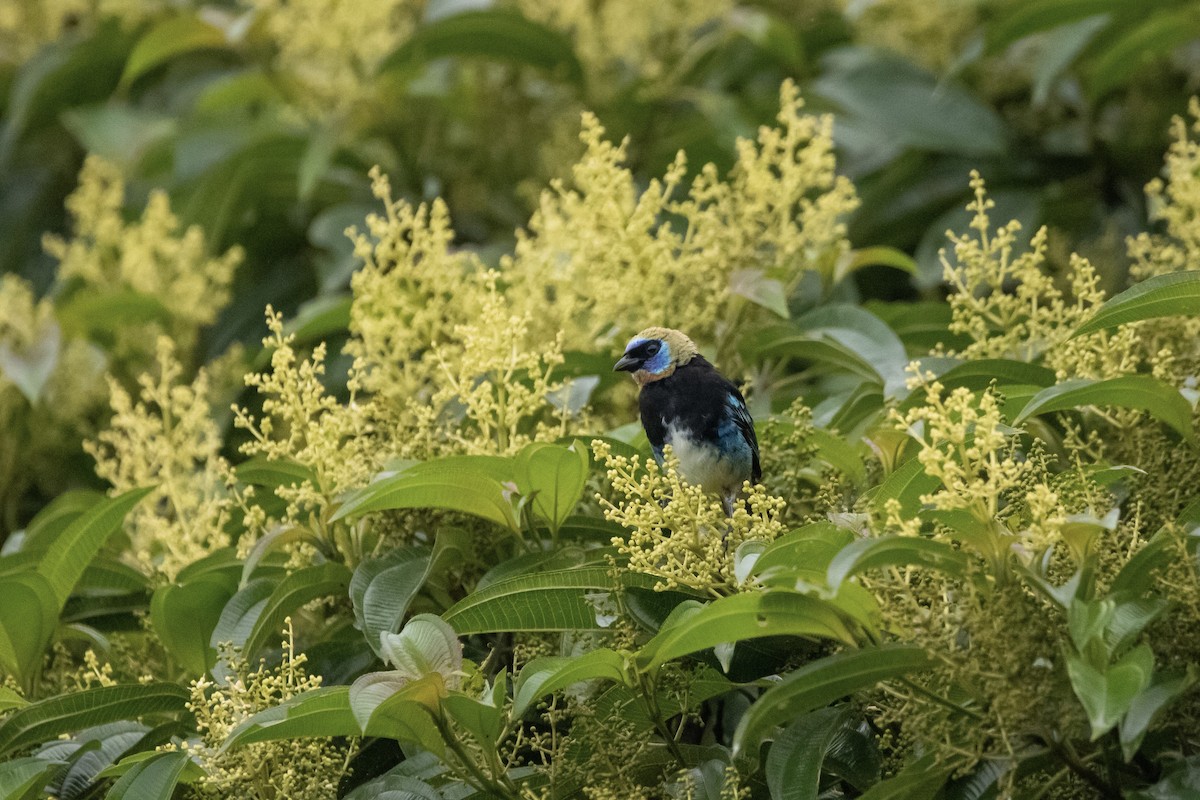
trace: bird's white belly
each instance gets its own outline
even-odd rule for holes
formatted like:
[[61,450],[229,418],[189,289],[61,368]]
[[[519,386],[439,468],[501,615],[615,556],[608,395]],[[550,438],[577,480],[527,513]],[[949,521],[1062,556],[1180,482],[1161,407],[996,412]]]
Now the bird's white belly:
[[670,445],[675,456],[679,462],[680,470],[685,480],[689,483],[701,486],[705,491],[724,494],[741,485],[735,474],[735,466],[730,459],[722,457],[720,451],[715,447],[701,442],[671,426],[667,431],[664,440],[665,444]]

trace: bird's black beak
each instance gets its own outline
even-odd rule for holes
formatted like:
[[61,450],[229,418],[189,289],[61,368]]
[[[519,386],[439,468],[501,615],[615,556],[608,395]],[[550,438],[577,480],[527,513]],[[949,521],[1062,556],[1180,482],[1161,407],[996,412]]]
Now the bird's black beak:
[[641,364],[641,360],[635,356],[625,354],[615,363],[613,369],[615,371],[625,371],[632,372],[637,370]]

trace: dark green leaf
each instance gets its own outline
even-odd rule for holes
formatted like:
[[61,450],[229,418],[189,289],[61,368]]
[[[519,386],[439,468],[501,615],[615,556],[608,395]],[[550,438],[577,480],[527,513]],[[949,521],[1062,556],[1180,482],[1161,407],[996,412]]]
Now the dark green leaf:
[[1176,9],[1157,9],[1139,22],[1123,28],[1119,38],[1108,43],[1092,66],[1088,88],[1092,98],[1099,98],[1129,82],[1133,77],[1155,62],[1164,59],[1179,47],[1195,40],[1200,31],[1200,12],[1193,4],[1187,3]]
[[943,572],[951,577],[965,578],[969,559],[967,554],[943,542],[909,536],[885,536],[880,538],[859,539],[844,547],[828,566],[827,581],[831,589],[836,590],[848,577],[873,569],[892,566],[916,566]]
[[828,753],[837,748],[839,738],[853,731],[854,717],[848,710],[836,708],[825,708],[813,712],[800,718],[786,728],[770,749],[765,768],[766,781],[773,800],[818,800],[824,762]]
[[123,684],[94,688],[53,697],[29,705],[15,711],[0,724],[0,756],[69,732],[122,719],[131,719],[151,714],[179,715],[185,712],[185,705],[190,698],[188,690],[176,684],[159,682],[147,684]]
[[593,629],[602,627],[603,617],[608,614],[601,606],[607,594],[616,590],[615,579],[610,570],[604,567],[587,567],[578,569],[558,570],[522,575],[495,583],[471,594],[444,613],[443,618],[461,635],[498,631],[547,631]]
[[185,770],[191,763],[191,756],[185,751],[159,752],[149,758],[140,761],[117,781],[105,796],[105,800],[161,800],[171,797]]
[[351,709],[349,698],[349,686],[331,686],[311,690],[285,701],[279,705],[258,713],[245,720],[232,730],[221,747],[222,752],[252,743],[288,739],[322,737],[347,737],[361,735],[362,731]]
[[589,449],[578,441],[567,447],[542,443],[533,443],[520,450],[514,461],[514,470],[517,483],[522,494],[531,498],[533,512],[556,532],[571,514],[581,498],[588,473],[591,459]]
[[236,578],[230,574],[207,573],[185,583],[165,584],[155,591],[150,604],[150,619],[155,632],[171,656],[190,672],[197,675],[204,674],[216,662],[216,652],[213,646],[212,637],[223,610],[237,590]]
[[1200,316],[1200,271],[1184,271],[1154,276],[1111,298],[1100,307],[1093,316],[1074,331],[1073,336],[1115,328],[1120,325],[1146,320],[1174,316]]
[[582,681],[598,679],[605,679],[621,683],[625,682],[625,657],[607,648],[600,648],[579,656],[551,656],[536,658],[523,667],[516,681],[513,703],[513,717],[521,717],[537,701],[555,692]]
[[1129,375],[1105,380],[1074,379],[1038,392],[1014,419],[1014,425],[1030,417],[1051,412],[1074,409],[1083,406],[1111,406],[1144,410],[1171,427],[1187,440],[1194,439],[1191,405],[1178,390],[1146,375]]
[[771,636],[811,636],[851,644],[857,641],[853,625],[837,607],[825,601],[784,589],[770,589],[760,593],[748,593],[718,599],[707,605],[691,609],[690,613],[674,614],[666,621],[657,634],[638,651],[635,661],[640,671],[649,672],[674,659],[718,645]]
[[119,529],[127,513],[150,492],[151,488],[142,488],[126,492],[116,497],[105,499],[83,513],[69,524],[47,547],[37,570],[50,582],[61,609],[87,567],[108,538]]
[[347,567],[337,562],[327,562],[297,570],[280,581],[267,598],[256,618],[242,649],[243,655],[249,659],[255,658],[260,650],[273,640],[277,642],[285,625],[285,620],[303,606],[316,599],[331,596],[345,596],[352,575]]
[[446,56],[474,56],[509,61],[561,73],[567,79],[582,83],[583,71],[568,38],[559,33],[506,9],[489,9],[456,14],[422,26],[396,51],[383,62],[380,71],[409,70]]
[[901,677],[915,671],[928,668],[933,662],[922,648],[910,646],[897,646],[845,651],[805,665],[787,674],[759,697],[742,718],[734,735],[733,748],[735,756],[755,757],[760,743],[768,736],[773,728],[861,689],[872,687],[880,681]]
[[379,479],[362,489],[350,494],[333,517],[332,521],[382,510],[421,508],[433,508],[462,512],[483,518],[514,531],[519,530],[520,526],[510,491],[488,473],[490,467],[463,460],[443,459],[418,465],[399,474]]
[[45,651],[53,636],[58,621],[59,607],[57,598],[50,582],[40,573],[24,571],[0,577],[0,633],[0,669],[13,675],[27,686],[40,669]]

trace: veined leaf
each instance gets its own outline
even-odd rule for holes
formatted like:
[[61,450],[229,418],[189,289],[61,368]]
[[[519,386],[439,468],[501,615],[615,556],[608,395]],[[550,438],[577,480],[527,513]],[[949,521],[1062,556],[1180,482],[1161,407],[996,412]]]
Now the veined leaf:
[[252,743],[299,738],[357,736],[363,733],[350,706],[348,686],[332,686],[314,689],[289,699],[278,705],[253,715],[234,728],[221,746],[223,752]]
[[140,761],[117,781],[105,796],[105,800],[158,800],[171,797],[185,770],[192,763],[190,754],[185,751],[157,752],[151,757]]
[[[499,631],[542,631],[601,629],[606,613],[599,604],[604,594],[617,590],[610,568],[605,567],[586,567],[575,569],[557,570],[521,575],[494,583],[467,596],[443,614],[443,619],[454,627],[460,636],[476,633]],[[654,580],[641,582],[653,585]]]
[[368,643],[378,656],[380,652],[380,634],[398,632],[409,604],[425,580],[431,563],[432,553],[427,547],[408,547],[391,551],[382,557],[361,562],[354,572],[349,588],[357,623]]
[[49,782],[54,772],[61,770],[63,762],[34,757],[26,757],[11,760],[6,763],[0,763],[0,798],[7,800],[20,800],[32,796],[43,796],[42,791],[34,795],[29,794]]
[[918,566],[939,571],[954,577],[964,577],[969,561],[968,554],[947,544],[934,540],[908,536],[886,536],[875,538],[856,540],[842,549],[828,566],[827,581],[831,589],[836,590],[848,577],[872,569],[888,566]]
[[[1047,387],[1054,385],[1056,376],[1053,371],[1042,366],[1009,359],[980,359],[966,362],[953,367],[938,376],[937,381],[948,391],[962,386],[975,391],[984,389],[994,382],[1001,388],[1007,385],[1029,385]],[[901,404],[900,409],[913,408],[925,402],[926,392],[925,387],[917,387]]]
[[897,646],[845,651],[808,664],[786,675],[758,698],[741,719],[733,739],[734,757],[756,757],[759,745],[773,728],[861,689],[871,687],[881,681],[899,677],[930,666],[933,662],[922,648],[910,646]]
[[61,609],[88,565],[107,539],[119,528],[128,512],[150,492],[152,488],[141,488],[126,492],[114,498],[107,498],[86,511],[69,524],[48,546],[38,566],[38,571],[46,577],[54,591]]
[[444,460],[420,464],[396,475],[380,479],[349,495],[333,517],[333,521],[381,510],[420,508],[433,508],[462,512],[483,518],[514,531],[519,530],[520,525],[512,499],[513,493],[494,478],[472,465],[450,463]]
[[597,679],[605,679],[621,683],[625,682],[625,658],[609,648],[600,648],[579,656],[559,657],[552,656],[536,658],[523,667],[517,679],[514,691],[513,717],[521,717],[539,699],[578,682]]
[[[791,724],[773,744],[769,752],[764,771],[772,800],[817,800],[820,788],[820,780],[827,756],[837,749],[844,738],[855,733],[853,727],[856,721],[853,714],[843,708],[823,708],[802,717]],[[876,778],[878,773],[878,760],[874,764]]]
[[928,474],[919,459],[911,458],[893,471],[877,488],[871,497],[872,505],[881,512],[885,509],[886,502],[893,499],[899,501],[901,513],[905,518],[915,516],[921,509],[921,496],[935,492],[941,485],[941,480]]
[[337,562],[327,562],[297,570],[280,581],[267,598],[256,618],[242,649],[246,658],[254,658],[261,649],[274,639],[278,641],[286,618],[302,606],[315,599],[332,595],[344,595],[350,583],[351,573],[347,567]]
[[747,593],[718,599],[689,613],[672,615],[653,638],[638,651],[635,661],[639,670],[649,672],[674,659],[718,645],[771,636],[787,635],[817,637],[854,645],[857,639],[847,616],[831,603],[785,589],[770,589],[763,592]]
[[1190,442],[1194,439],[1191,404],[1174,388],[1146,375],[1129,375],[1110,379],[1094,381],[1085,379],[1070,380],[1038,392],[1014,419],[1014,425],[1030,417],[1057,411],[1069,410],[1088,405],[1132,408],[1146,411],[1175,430]]
[[183,713],[190,696],[187,689],[174,683],[159,682],[148,684],[123,684],[104,686],[52,697],[29,705],[15,711],[0,724],[0,756],[72,731],[119,720],[130,719],[150,714],[176,715]]
[[591,462],[590,451],[582,442],[577,441],[569,446],[541,443],[532,443],[521,450],[514,459],[514,470],[518,486],[524,496],[531,498],[532,508],[536,515],[548,524],[552,532],[556,532],[571,514],[581,498]]
[[235,469],[236,477],[243,483],[274,488],[281,486],[293,486],[309,480],[315,487],[318,482],[315,472],[309,467],[289,459],[271,459],[261,456],[257,456],[238,465]]
[[1183,315],[1194,316],[1200,314],[1200,270],[1194,270],[1160,275],[1149,278],[1116,295],[1103,304],[1090,319],[1077,328],[1073,337],[1101,330],[1112,329],[1120,325],[1150,319]]

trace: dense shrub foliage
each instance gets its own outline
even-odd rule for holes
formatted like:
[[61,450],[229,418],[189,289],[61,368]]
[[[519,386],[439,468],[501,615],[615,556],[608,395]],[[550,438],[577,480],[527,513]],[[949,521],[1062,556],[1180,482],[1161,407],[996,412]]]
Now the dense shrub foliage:
[[[1192,3],[1031,2],[512,2],[256,0],[215,4],[0,0],[4,103],[0,172],[0,798],[422,799],[1185,797],[1200,784],[1200,441],[1200,116]],[[636,418],[635,387],[610,369],[630,335],[651,324],[682,328],[743,389],[757,421],[764,475],[733,511],[682,478],[670,453],[656,464]]]

